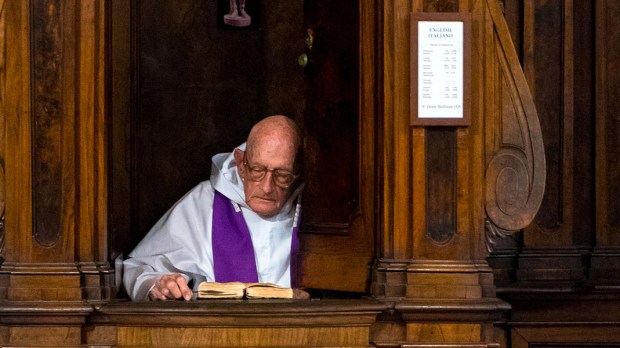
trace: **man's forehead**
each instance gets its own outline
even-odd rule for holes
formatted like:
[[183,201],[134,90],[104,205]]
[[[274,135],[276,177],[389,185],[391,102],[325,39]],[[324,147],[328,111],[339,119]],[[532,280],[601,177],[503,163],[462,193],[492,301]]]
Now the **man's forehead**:
[[286,148],[282,147],[256,147],[246,152],[246,158],[254,165],[259,165],[271,168],[280,168],[289,170],[293,169],[295,160],[293,151],[290,146]]

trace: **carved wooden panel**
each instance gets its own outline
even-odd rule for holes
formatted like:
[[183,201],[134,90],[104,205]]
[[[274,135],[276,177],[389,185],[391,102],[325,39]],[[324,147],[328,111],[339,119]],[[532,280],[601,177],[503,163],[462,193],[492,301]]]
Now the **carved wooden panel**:
[[542,135],[535,106],[508,31],[507,26],[498,6],[490,4],[488,9],[494,25],[494,35],[489,37],[492,41],[491,59],[498,70],[498,75],[487,76],[486,84],[490,97],[485,111],[486,115],[485,134],[487,165],[485,177],[486,195],[486,202],[485,206],[491,234],[518,230],[528,225],[533,219],[538,210],[543,196],[545,184],[545,161]]
[[105,259],[106,193],[105,158],[106,93],[105,82],[105,43],[106,1],[81,1],[78,6],[75,2],[50,0],[13,2],[4,3],[6,36],[6,73],[3,84],[12,87],[3,91],[2,100],[4,145],[3,158],[6,200],[6,228],[4,236],[4,261],[2,265],[0,295],[5,299],[19,301],[75,301],[108,299],[111,293],[110,270]]
[[457,228],[457,213],[456,209],[457,195],[457,174],[456,129],[452,128],[426,129],[425,156],[427,162],[425,175],[427,184],[426,191],[426,235],[435,243],[439,245],[447,243],[453,238]]
[[[533,2],[524,7],[524,44],[526,48],[524,62],[527,69],[527,75],[539,112],[545,144],[548,169],[545,194],[540,211],[534,223],[525,233],[525,243],[529,248],[589,246],[590,238],[582,233],[592,221],[592,190],[591,163],[583,156],[591,157],[591,148],[588,144],[588,139],[592,139],[592,124],[587,112],[588,85],[591,79],[582,69],[592,60],[591,51],[586,50],[592,23],[576,21],[587,19],[588,7],[585,3],[569,0],[558,2]],[[576,113],[578,106],[583,113]]]
[[33,180],[34,222],[33,231],[35,241],[46,248],[52,246],[59,241],[61,229],[62,195],[61,189],[62,173],[62,161],[61,154],[62,138],[63,95],[62,64],[63,60],[62,15],[64,8],[59,0],[47,0],[31,2],[31,26],[32,96],[33,142],[32,150],[33,164]]
[[[516,44],[522,46],[522,64],[538,110],[545,147],[545,152],[548,168],[545,193],[537,218],[524,230],[524,240],[495,237],[489,239],[490,243],[495,243],[493,257],[503,254],[504,267],[509,267],[508,255],[514,255],[517,249],[525,247],[519,262],[522,269],[532,267],[548,270],[521,275],[530,280],[541,279],[583,279],[585,272],[581,257],[593,244],[594,239],[592,227],[595,222],[595,182],[594,159],[598,157],[594,145],[596,139],[594,109],[594,52],[599,52],[594,47],[594,6],[593,2],[571,1],[530,1],[510,0],[505,2],[505,14],[510,24],[512,37]],[[607,41],[604,34],[599,36],[602,43]]]

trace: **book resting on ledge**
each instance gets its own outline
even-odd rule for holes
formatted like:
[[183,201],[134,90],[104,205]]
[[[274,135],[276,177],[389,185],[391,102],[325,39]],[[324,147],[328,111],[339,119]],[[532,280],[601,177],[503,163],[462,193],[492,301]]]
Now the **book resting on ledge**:
[[262,298],[293,298],[293,292],[292,288],[285,287],[281,287],[275,284],[269,283],[254,283],[232,282],[210,282],[204,281],[199,284],[197,296],[198,299],[204,299],[243,298],[247,299]]

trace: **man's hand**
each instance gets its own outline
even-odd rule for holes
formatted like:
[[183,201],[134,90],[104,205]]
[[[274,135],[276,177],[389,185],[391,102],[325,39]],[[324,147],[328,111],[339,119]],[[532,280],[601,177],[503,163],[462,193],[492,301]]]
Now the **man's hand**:
[[162,276],[155,284],[149,293],[149,299],[154,300],[183,299],[187,301],[192,298],[192,290],[189,288],[185,279],[182,275],[178,273],[171,274]]

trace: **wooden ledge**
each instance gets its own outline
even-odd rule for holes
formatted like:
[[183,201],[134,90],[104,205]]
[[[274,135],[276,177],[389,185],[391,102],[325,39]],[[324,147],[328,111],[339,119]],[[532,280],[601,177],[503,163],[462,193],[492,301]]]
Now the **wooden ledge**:
[[375,322],[378,315],[390,308],[389,304],[370,299],[340,300],[203,300],[186,302],[182,301],[166,302],[116,302],[96,307],[94,313],[89,319],[92,324],[101,324],[131,326],[171,326],[171,321],[176,326],[191,327],[196,326],[205,327],[273,327],[336,326],[370,326]]
[[93,311],[93,306],[85,303],[77,302],[26,302],[0,301],[0,323],[5,325],[24,324],[24,323],[36,325],[52,324],[57,325],[77,325],[85,323],[87,318]]
[[484,298],[480,299],[409,299],[403,300],[395,304],[394,309],[402,314],[402,318],[407,321],[434,320],[445,320],[453,322],[469,321],[505,321],[511,308],[510,304],[498,298]]

